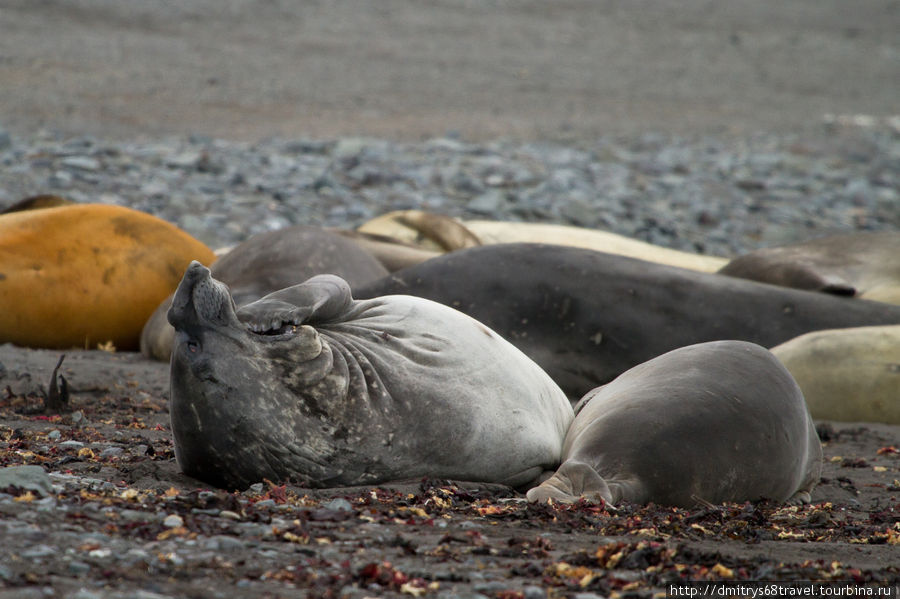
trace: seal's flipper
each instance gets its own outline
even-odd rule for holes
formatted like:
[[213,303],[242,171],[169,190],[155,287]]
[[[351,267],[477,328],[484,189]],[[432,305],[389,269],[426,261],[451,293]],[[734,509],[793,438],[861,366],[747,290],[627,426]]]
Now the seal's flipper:
[[528,491],[526,495],[528,501],[533,503],[537,502],[542,503],[552,500],[561,503],[573,503],[582,498],[588,501],[597,502],[601,501],[613,506],[613,498],[609,487],[604,479],[589,465],[579,461],[571,460],[562,464],[558,469],[555,474],[538,486]]
[[345,312],[353,300],[348,282],[336,275],[317,275],[302,283],[269,294],[258,300],[241,307],[237,312],[238,319],[249,326],[254,332],[274,331],[284,327],[325,322],[336,319]]
[[821,284],[820,291],[836,295],[847,296],[853,296],[857,295],[857,289],[849,282],[842,277],[831,274],[825,274],[821,276]]

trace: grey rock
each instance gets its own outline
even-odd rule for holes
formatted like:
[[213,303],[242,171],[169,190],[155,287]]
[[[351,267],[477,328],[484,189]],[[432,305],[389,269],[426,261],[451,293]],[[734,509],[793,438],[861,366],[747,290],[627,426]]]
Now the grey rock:
[[491,215],[504,210],[507,206],[507,193],[501,190],[490,190],[474,198],[466,205],[466,209],[479,215]]
[[124,449],[121,447],[110,447],[100,452],[99,457],[104,459],[106,458],[115,457],[120,455],[124,453]]
[[216,535],[206,540],[203,544],[204,548],[212,551],[233,552],[241,551],[247,548],[247,542],[239,538],[223,535]]
[[65,171],[57,171],[47,178],[47,185],[52,188],[67,188],[73,183],[73,176],[69,173]]
[[78,450],[84,447],[85,445],[84,443],[79,441],[73,440],[69,440],[59,443],[58,448],[64,450]]
[[91,566],[84,562],[78,560],[74,560],[68,563],[67,569],[70,573],[76,576],[85,575],[91,572]]
[[496,592],[510,589],[510,583],[502,581],[489,581],[481,583],[473,585],[473,589],[477,592],[490,594]]
[[60,160],[60,165],[69,169],[87,171],[96,171],[100,169],[102,165],[100,161],[95,158],[87,156],[69,156]]
[[0,469],[0,489],[5,489],[9,487],[15,487],[26,490],[35,491],[46,497],[53,493],[52,483],[49,476],[42,467],[26,465],[27,466],[11,466]]
[[176,514],[173,514],[166,517],[163,521],[163,526],[170,528],[176,528],[184,525],[184,521],[182,517]]
[[22,558],[30,560],[36,560],[56,555],[59,551],[58,548],[44,544],[37,544],[22,550],[20,554]]
[[531,585],[525,586],[522,590],[524,599],[546,599],[547,593],[543,588]]
[[352,505],[347,499],[343,498],[335,498],[320,506],[323,508],[336,511],[353,511]]

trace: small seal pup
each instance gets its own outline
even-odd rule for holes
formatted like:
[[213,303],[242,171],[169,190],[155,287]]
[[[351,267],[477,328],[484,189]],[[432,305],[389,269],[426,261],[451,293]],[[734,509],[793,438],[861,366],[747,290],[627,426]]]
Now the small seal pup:
[[825,330],[809,333],[773,347],[771,351],[787,368],[801,388],[812,416],[817,419],[851,422],[879,422],[889,424],[900,424],[900,325]]
[[344,279],[322,274],[237,309],[225,285],[211,277],[209,270],[196,262],[186,270],[167,317],[177,332],[171,363],[170,410],[177,462],[184,473],[219,487],[242,489],[265,478],[275,481],[291,480],[309,487],[357,485],[428,476],[526,486],[558,466],[562,442],[574,413],[565,395],[535,363],[484,325],[446,306],[406,295],[355,301]]
[[790,287],[858,297],[871,300],[900,304],[900,232],[861,232],[822,237],[795,244],[761,249],[735,258],[719,270],[720,274]]
[[762,499],[808,501],[822,469],[822,448],[800,390],[793,378],[771,353],[758,345],[739,341],[717,341],[679,348],[631,369],[608,384],[585,395],[563,445],[563,463],[554,475],[527,493],[528,501],[575,502],[580,496],[592,501],[601,498],[612,506],[622,501],[689,507],[704,501],[714,504]]

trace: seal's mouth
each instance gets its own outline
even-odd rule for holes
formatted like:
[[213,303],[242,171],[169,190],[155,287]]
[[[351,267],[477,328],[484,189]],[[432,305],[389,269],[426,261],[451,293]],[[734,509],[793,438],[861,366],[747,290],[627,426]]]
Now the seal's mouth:
[[295,334],[300,323],[281,323],[277,326],[264,328],[261,328],[257,325],[248,322],[248,329],[253,333],[262,336],[282,336]]
[[234,303],[230,293],[224,284],[212,278],[209,269],[194,260],[187,269],[175,293],[167,318],[176,330],[187,330],[193,328],[202,328],[240,326],[235,313]]
[[308,316],[308,310],[272,296],[267,296],[237,309],[236,317],[246,328],[252,334],[265,337],[288,337],[297,332],[298,328],[303,325]]

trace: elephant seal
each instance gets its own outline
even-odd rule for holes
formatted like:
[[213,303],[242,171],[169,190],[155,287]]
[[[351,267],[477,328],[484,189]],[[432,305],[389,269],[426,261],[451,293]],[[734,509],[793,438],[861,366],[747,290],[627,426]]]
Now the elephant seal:
[[697,344],[677,349],[628,370],[612,382],[587,394],[563,444],[563,463],[554,475],[527,493],[528,501],[575,502],[580,496],[590,500],[599,498],[612,505],[622,502],[690,507],[701,501],[713,503],[754,501],[765,498],[781,502],[788,500],[810,502],[809,493],[818,481],[822,467],[822,448],[800,390],[793,378],[770,352],[756,344],[738,341],[720,341]]
[[480,220],[470,220],[462,222],[484,245],[500,243],[540,243],[578,247],[631,257],[661,264],[686,268],[703,272],[715,272],[727,263],[727,259],[722,257],[692,253],[659,246],[625,236],[603,231],[571,226],[539,223],[508,222]]
[[391,272],[415,265],[442,254],[442,251],[424,249],[416,245],[398,240],[389,236],[344,229],[333,228],[328,230],[351,240],[379,261],[387,270]]
[[559,463],[561,444],[574,413],[564,394],[536,364],[490,329],[457,311],[420,298],[400,296],[355,301],[345,280],[322,274],[237,309],[225,285],[211,277],[209,270],[195,262],[187,269],[167,316],[177,332],[171,363],[170,411],[177,463],[185,473],[219,487],[240,489],[265,478],[316,487],[368,484],[424,476],[433,476],[525,486]]
[[800,385],[812,416],[817,419],[856,422],[877,422],[900,425],[900,326],[874,326],[811,332],[774,347],[770,350],[786,367]]
[[417,246],[430,251],[445,252],[481,245],[481,241],[462,223],[456,219],[444,215],[418,210],[403,210],[389,212],[376,217],[357,227],[357,232],[386,236],[402,242]]
[[540,243],[578,247],[627,256],[704,272],[716,272],[728,262],[727,258],[692,253],[667,248],[613,233],[579,227],[552,224],[479,220],[462,221],[448,216],[416,210],[406,210],[386,213],[361,225],[356,231],[363,233],[383,235],[403,243],[420,247],[427,251],[443,253],[477,246],[504,243]]
[[353,290],[356,298],[368,298],[397,293],[421,296],[461,310],[500,333],[532,358],[575,400],[633,366],[678,347],[706,341],[740,339],[771,347],[812,330],[900,323],[900,306],[838,297],[662,265],[586,249],[537,244],[504,244],[454,251]]
[[[300,283],[316,274],[331,273],[342,277],[353,286],[378,279],[389,273],[373,256],[350,241],[323,229],[310,226],[295,226],[255,235],[223,254],[211,267],[213,276],[228,285],[237,305],[243,305],[274,291]],[[143,327],[140,339],[140,350],[146,357],[166,361],[170,358],[174,331],[165,318],[171,302],[171,296],[159,305]]]
[[137,350],[142,326],[159,303],[176,288],[184,270],[193,259],[210,264],[216,257],[208,247],[173,225],[148,214],[118,206],[94,204],[74,204],[9,213],[0,216],[0,341],[28,347],[53,348],[93,348],[100,343],[112,342],[119,350]]
[[900,304],[900,232],[862,232],[823,237],[796,244],[762,249],[735,258],[719,270],[720,274],[790,287],[858,297],[871,300]]

